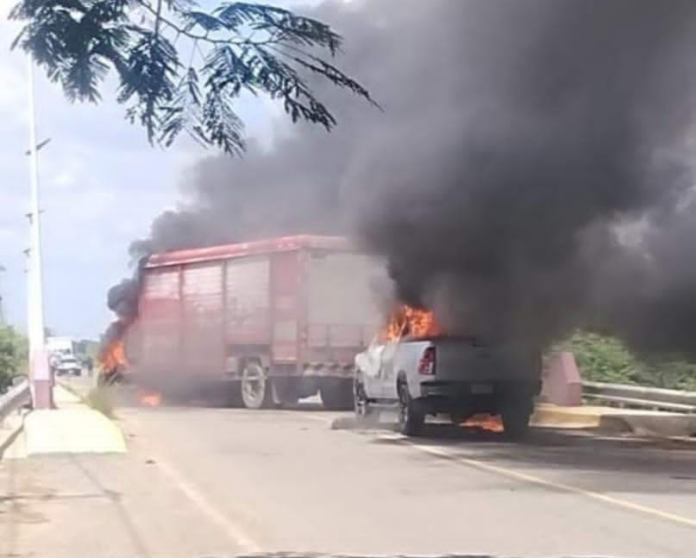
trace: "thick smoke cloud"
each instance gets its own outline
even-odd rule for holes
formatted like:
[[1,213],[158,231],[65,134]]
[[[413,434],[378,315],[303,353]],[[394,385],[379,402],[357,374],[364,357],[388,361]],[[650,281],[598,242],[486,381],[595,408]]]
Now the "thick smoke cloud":
[[303,125],[291,128],[268,153],[253,145],[244,160],[211,157],[198,164],[186,178],[185,191],[194,200],[184,211],[165,213],[153,222],[152,237],[132,245],[134,254],[295,232],[355,234],[370,249],[387,257],[400,299],[434,308],[449,330],[546,344],[581,325],[608,329],[640,349],[694,353],[691,338],[696,331],[696,260],[691,255],[696,224],[691,197],[693,179],[691,138],[696,79],[696,3],[691,0],[378,0],[352,4],[326,3],[316,13],[346,36],[346,51],[340,65],[364,83],[384,108],[383,112],[322,84],[317,86],[340,121],[332,134]]

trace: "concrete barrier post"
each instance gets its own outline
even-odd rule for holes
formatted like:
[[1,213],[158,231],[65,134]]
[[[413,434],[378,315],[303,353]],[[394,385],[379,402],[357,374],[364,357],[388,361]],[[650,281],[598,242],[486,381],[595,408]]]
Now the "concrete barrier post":
[[562,406],[575,406],[582,405],[582,380],[573,353],[566,351],[551,353],[545,360],[543,374],[542,401]]

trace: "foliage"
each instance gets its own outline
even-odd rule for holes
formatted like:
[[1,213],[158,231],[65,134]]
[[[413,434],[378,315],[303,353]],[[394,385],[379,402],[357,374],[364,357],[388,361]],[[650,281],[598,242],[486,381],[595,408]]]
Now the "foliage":
[[28,348],[26,339],[11,327],[5,326],[0,326],[0,393],[4,392],[11,384],[14,377],[21,373],[26,364],[27,360]]
[[118,101],[126,106],[127,119],[144,125],[150,142],[170,146],[183,130],[204,145],[214,145],[232,154],[244,150],[243,125],[233,105],[243,91],[280,100],[292,121],[305,120],[331,129],[337,122],[325,105],[315,96],[308,84],[308,77],[318,76],[371,101],[367,90],[320,55],[335,56],[340,50],[343,39],[327,25],[309,17],[302,17],[282,8],[246,2],[226,2],[211,10],[200,8],[194,0],[22,0],[12,9],[11,18],[26,22],[13,44],[30,53],[52,81],[60,84],[68,98],[74,101],[99,102],[100,86],[110,70],[115,70],[119,81]]
[[643,355],[639,358],[631,352],[617,339],[586,332],[576,332],[565,344],[565,348],[573,352],[584,379],[602,382],[629,384],[675,389],[696,390],[696,365],[669,356]]
[[102,413],[109,418],[114,418],[115,414],[113,396],[111,389],[107,386],[99,386],[90,390],[86,396],[85,399],[86,404],[92,408]]

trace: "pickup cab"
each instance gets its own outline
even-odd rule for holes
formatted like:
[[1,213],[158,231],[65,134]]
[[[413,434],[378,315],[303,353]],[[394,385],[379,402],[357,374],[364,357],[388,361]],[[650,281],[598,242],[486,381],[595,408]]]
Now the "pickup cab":
[[355,357],[354,405],[359,420],[381,408],[398,406],[398,425],[401,433],[411,436],[420,434],[427,415],[448,414],[457,425],[476,414],[500,414],[506,435],[515,439],[526,433],[533,410],[534,399],[541,389],[541,356],[539,351],[513,345],[487,345],[472,338],[441,335],[427,338],[406,337],[374,343],[365,351]]

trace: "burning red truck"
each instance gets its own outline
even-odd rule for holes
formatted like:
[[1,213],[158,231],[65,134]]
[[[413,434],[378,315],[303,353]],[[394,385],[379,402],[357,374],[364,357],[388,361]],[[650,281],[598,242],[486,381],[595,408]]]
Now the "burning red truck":
[[251,408],[260,408],[274,403],[292,403],[320,392],[325,407],[333,409],[351,408],[352,404],[352,373],[354,356],[371,342],[382,321],[378,302],[371,287],[375,278],[385,276],[384,268],[371,257],[356,251],[343,237],[293,236],[274,239],[157,254],[150,257],[142,266],[137,316],[125,327],[122,339],[116,339],[104,350],[104,364],[117,364],[125,378],[146,388],[175,393],[208,388],[225,391],[232,400]]

